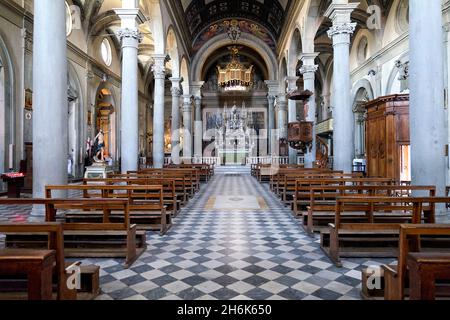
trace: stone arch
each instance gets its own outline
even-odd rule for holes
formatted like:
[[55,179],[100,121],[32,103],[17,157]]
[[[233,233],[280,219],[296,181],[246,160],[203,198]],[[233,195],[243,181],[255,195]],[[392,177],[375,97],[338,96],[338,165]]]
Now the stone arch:
[[91,138],[95,137],[98,130],[97,126],[98,108],[100,107],[99,103],[101,102],[99,98],[102,92],[102,90],[106,90],[109,94],[107,98],[103,101],[111,105],[113,109],[111,114],[109,116],[109,133],[107,138],[105,134],[105,140],[108,139],[108,145],[106,151],[106,153],[112,157],[116,162],[119,158],[120,154],[120,130],[119,132],[120,124],[120,109],[116,99],[114,87],[106,81],[101,81],[98,85],[95,94],[93,107],[92,114],[92,134]]
[[165,33],[164,28],[163,17],[160,0],[148,0],[143,3],[144,9],[149,15],[149,19],[148,26],[151,31],[154,42],[155,50],[154,54],[165,54],[166,52],[165,47],[166,43],[166,39],[164,39]]
[[355,157],[362,160],[365,156],[365,152],[366,148],[365,143],[365,115],[366,111],[365,107],[366,103],[374,99],[374,95],[371,83],[366,79],[360,79],[354,86],[352,90],[353,103],[354,123],[355,128],[354,135]]
[[[235,44],[228,36],[227,34],[221,34],[207,41],[197,53],[192,61],[191,70],[191,81],[201,81],[201,78],[203,66],[203,62],[214,52],[221,47],[229,45]],[[266,80],[277,80],[277,60],[275,55],[269,46],[255,36],[244,33],[238,41],[237,44],[247,46],[253,49],[261,55],[267,67],[270,79]]]
[[[0,35],[0,172],[6,172],[9,167],[9,144],[15,145],[15,131],[16,127],[15,125],[16,121],[14,99],[14,69],[10,53],[2,35]],[[18,148],[16,148],[15,154],[18,154]]]
[[296,28],[293,33],[289,49],[288,58],[288,68],[287,72],[288,76],[296,76],[297,72],[297,70],[296,70],[299,60],[299,54],[302,53],[302,40],[300,30]]
[[[399,72],[399,68],[394,64],[390,73],[386,87],[385,95],[386,94],[387,95],[395,93],[399,93],[402,91],[401,88],[401,84],[399,78],[398,80]],[[409,53],[405,53],[399,57],[400,58],[395,61],[400,61],[401,64],[409,63]],[[395,85],[399,85],[399,90],[395,90]]]
[[287,88],[286,79],[286,78],[288,75],[287,61],[286,57],[283,57],[280,63],[279,70],[280,93],[285,93]]
[[351,95],[353,98],[354,103],[358,99],[358,94],[362,91],[360,90],[364,88],[368,95],[369,101],[374,99],[375,98],[374,91],[372,87],[372,85],[369,80],[365,79],[361,79],[355,83],[352,89],[352,93]]
[[170,60],[167,64],[167,65],[172,71],[172,77],[177,78],[181,77],[180,76],[180,61],[179,54],[178,43],[176,35],[172,26],[170,26],[167,33],[166,40],[166,53],[170,56]]
[[186,56],[183,56],[181,60],[180,69],[180,76],[181,76],[183,80],[181,84],[181,88],[183,89],[183,94],[189,94],[190,88],[190,82],[189,67],[188,62]]

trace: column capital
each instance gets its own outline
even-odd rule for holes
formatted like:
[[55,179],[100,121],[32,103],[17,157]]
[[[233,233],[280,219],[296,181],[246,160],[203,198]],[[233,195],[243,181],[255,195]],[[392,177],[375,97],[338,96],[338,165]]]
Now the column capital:
[[357,23],[345,22],[346,23],[333,24],[333,25],[327,33],[330,38],[332,38],[338,35],[352,35],[356,29]]
[[265,83],[267,86],[269,90],[269,95],[277,96],[276,95],[278,94],[279,82],[275,80],[266,80]]
[[165,71],[166,71],[165,67],[165,63],[171,59],[166,55],[162,54],[156,54],[152,56],[153,62],[151,69],[154,74],[155,79],[165,79]]
[[198,82],[193,82],[190,87],[191,92],[194,96],[199,97],[203,96],[202,95],[202,88],[205,82],[203,81],[196,81]]
[[143,41],[143,35],[139,30],[138,28],[120,28],[116,33],[116,34],[122,43],[122,45],[125,45],[127,41],[129,46],[131,43],[135,43],[136,46]]
[[285,80],[287,84],[287,92],[292,92],[298,89],[297,84],[297,82],[299,78],[294,76],[289,76],[285,78]]
[[300,73],[305,76],[305,75],[314,74],[317,72],[319,66],[317,65],[310,65],[304,64],[300,69]]

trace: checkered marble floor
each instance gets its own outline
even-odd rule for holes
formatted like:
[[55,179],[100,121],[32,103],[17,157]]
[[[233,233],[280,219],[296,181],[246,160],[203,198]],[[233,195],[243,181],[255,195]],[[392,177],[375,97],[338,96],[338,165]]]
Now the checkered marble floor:
[[[233,299],[246,300],[284,299],[289,300],[311,299],[335,300],[360,299],[361,270],[365,267],[388,262],[392,260],[371,261],[366,259],[344,259],[343,268],[335,267],[320,249],[318,237],[314,239],[306,235],[299,223],[290,212],[269,190],[267,185],[262,185],[249,175],[234,176],[216,175],[182,211],[167,234],[161,237],[156,233],[148,233],[148,249],[129,270],[122,267],[123,260],[109,259],[95,259],[83,260],[83,264],[98,264],[101,268],[101,283],[102,293],[97,299],[140,299],[229,300]],[[257,210],[216,210],[206,205],[211,198],[221,196],[246,197],[262,197],[266,204]],[[26,218],[30,208],[21,208],[15,213],[0,207],[0,221],[12,221]]]

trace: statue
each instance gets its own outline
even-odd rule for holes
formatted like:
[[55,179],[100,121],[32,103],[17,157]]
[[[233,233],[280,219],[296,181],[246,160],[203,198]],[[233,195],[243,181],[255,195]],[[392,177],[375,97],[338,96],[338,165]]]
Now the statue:
[[[99,132],[97,135],[94,139],[94,144],[97,140],[98,141],[97,146],[95,152],[94,161],[98,163],[102,163],[105,162],[105,156],[104,147],[105,149],[104,133],[102,129],[101,128]],[[99,157],[100,155],[100,159]]]

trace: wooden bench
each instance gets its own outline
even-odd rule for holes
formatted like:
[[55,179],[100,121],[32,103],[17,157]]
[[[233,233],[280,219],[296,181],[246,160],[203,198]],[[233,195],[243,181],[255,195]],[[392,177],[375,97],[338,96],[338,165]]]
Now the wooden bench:
[[310,193],[312,187],[333,186],[356,185],[395,185],[395,180],[384,178],[312,178],[310,179],[306,178],[304,179],[297,179],[295,185],[295,189],[291,206],[292,206],[293,213],[296,218],[302,218],[305,213],[306,215],[308,210],[307,207],[310,202]]
[[[164,204],[171,213],[173,217],[177,216],[181,208],[184,193],[180,195],[176,193],[176,183],[174,179],[156,178],[110,178],[106,179],[83,179],[83,185],[125,185],[161,185],[163,188],[164,195],[163,193]],[[90,197],[89,191],[85,190],[84,193],[84,198]]]
[[192,186],[192,189],[190,191],[191,197],[200,190],[200,173],[198,169],[186,168],[187,169],[181,168],[166,168],[164,169],[143,169],[137,172],[133,171],[127,172],[130,174],[156,174],[154,173],[160,174],[164,177],[185,177],[187,182],[186,188]]
[[189,194],[189,190],[193,188],[191,184],[188,188],[188,183],[187,179],[183,176],[177,176],[175,175],[170,177],[161,175],[144,174],[140,174],[134,173],[136,174],[110,174],[107,179],[151,179],[169,179],[174,181],[176,194],[181,203],[181,206],[185,206],[189,200],[190,195]]
[[[138,230],[158,230],[162,236],[171,228],[172,224],[171,215],[167,213],[163,197],[163,188],[161,185],[155,186],[137,185],[63,185],[61,186],[46,186],[46,197],[51,199],[53,191],[62,190],[68,191],[71,190],[77,192],[84,193],[84,191],[100,191],[95,199],[120,199],[128,201],[129,215],[129,222],[135,224]],[[67,213],[66,220],[73,222],[97,222],[104,219],[104,215],[83,210]],[[114,210],[107,214],[110,221],[124,221],[126,218],[123,211],[119,210]],[[92,192],[90,192],[90,196],[92,199]]]
[[[410,253],[407,260],[410,280],[410,300],[436,300],[437,282],[440,280],[450,280],[450,253]],[[448,282],[446,288],[447,293],[450,293]]]
[[[280,165],[274,164],[272,165],[260,165],[257,170],[256,175],[258,181],[262,183],[263,182],[268,182],[270,181],[270,177],[276,174],[282,169],[286,169],[299,170],[304,169],[304,165]],[[310,171],[323,171],[323,169],[307,169]]]
[[[385,287],[384,294],[385,300],[403,300],[407,294],[407,289],[408,267],[407,263],[410,252],[420,252],[424,244],[424,237],[438,238],[442,236],[450,236],[450,224],[405,224],[399,226],[398,264],[396,266],[382,265]],[[419,207],[431,201],[435,204],[438,203],[447,203],[450,198],[432,198],[430,199],[417,199],[416,206]],[[439,246],[439,248],[427,249],[427,253],[433,252],[436,253],[443,253],[444,247]],[[413,290],[419,289],[414,287],[414,283],[412,286]],[[448,297],[448,291],[443,294]],[[447,254],[449,248],[447,243]],[[432,244],[427,247],[433,247]]]
[[[270,177],[270,189],[279,196],[283,192],[281,191],[285,186],[285,177],[289,176],[294,178],[294,185],[295,183],[295,177],[299,178],[316,177],[330,176],[330,178],[334,176],[343,178],[345,176],[339,176],[339,174],[344,175],[343,171],[332,171],[328,170],[318,171],[315,169],[311,171],[308,169],[279,169],[278,172]],[[353,174],[348,174],[352,177],[353,177]]]
[[[4,249],[0,251],[0,274],[5,275],[19,276],[24,273],[29,276],[28,291],[28,298],[32,300],[38,300],[43,299],[47,300],[52,298],[52,277],[53,271],[50,272],[54,265],[56,284],[57,300],[69,300],[76,299],[76,291],[68,288],[66,284],[67,278],[65,267],[64,247],[63,236],[63,227],[61,223],[24,223],[22,224],[0,224],[0,233],[9,234],[9,233],[20,234],[25,234],[44,233],[48,235],[48,240],[46,244],[46,250],[36,249],[32,250],[26,249]],[[26,202],[30,204],[43,204],[47,203],[45,200],[35,200]]]
[[173,164],[165,166],[165,168],[172,169],[195,169],[199,170],[200,177],[201,181],[208,182],[214,174],[214,170],[212,166],[208,164],[184,164],[176,165]]
[[53,266],[55,262],[55,251],[53,250],[20,249],[16,250],[12,249],[0,249],[0,275],[7,275],[26,274],[28,281],[28,300],[52,300],[52,282]]
[[[302,224],[304,228],[309,235],[313,236],[314,232],[319,232],[327,230],[329,223],[335,222],[335,215],[336,199],[339,197],[371,197],[375,196],[382,197],[391,197],[401,195],[405,197],[415,191],[422,191],[427,192],[429,196],[434,196],[435,192],[435,187],[424,186],[384,185],[372,185],[321,186],[312,186],[310,189],[310,199],[307,208],[307,214],[303,214]],[[379,212],[376,218],[378,223],[401,222],[408,222],[409,218],[402,213],[396,214],[391,212],[387,213]],[[349,222],[367,222],[366,212],[352,211],[346,211],[345,215],[341,215],[341,220]]]
[[[49,198],[38,201],[34,199],[16,199],[6,200],[0,199],[0,205],[15,205],[38,204],[44,205],[46,209],[45,222],[57,222],[57,211],[63,211],[66,221],[63,225],[65,249],[65,256],[70,257],[109,257],[114,258],[125,257],[124,267],[128,268],[146,250],[146,232],[137,232],[137,226],[130,224],[129,204],[127,200],[116,199],[112,200],[98,199],[94,200],[86,199],[53,199]],[[7,235],[6,244],[11,247],[18,246],[42,246],[48,239],[37,234],[24,236],[14,235]],[[85,215],[95,215],[99,219],[79,222],[70,221],[70,212],[81,212]],[[122,216],[122,222],[111,222],[111,215],[112,211],[120,212]]]
[[328,173],[305,173],[301,174],[297,173],[292,173],[284,174],[282,178],[278,183],[275,193],[279,196],[286,205],[292,205],[295,193],[296,184],[297,180],[304,180],[311,179],[309,180],[326,179],[360,179],[362,178],[359,173],[355,174],[346,174],[338,172],[333,173],[332,172]]
[[[378,223],[376,219],[376,213],[381,213],[386,214],[391,213],[397,216],[403,213],[405,218],[409,218],[410,223],[416,224],[424,222],[429,223],[435,223],[435,206],[432,202],[427,208],[419,204],[417,198],[391,197],[338,197],[336,200],[335,215],[335,222],[329,225],[329,232],[321,232],[321,248],[337,266],[341,266],[340,257],[395,257],[398,251],[399,227],[401,223]],[[342,219],[346,212],[365,212],[367,222],[361,223],[343,222]]]

